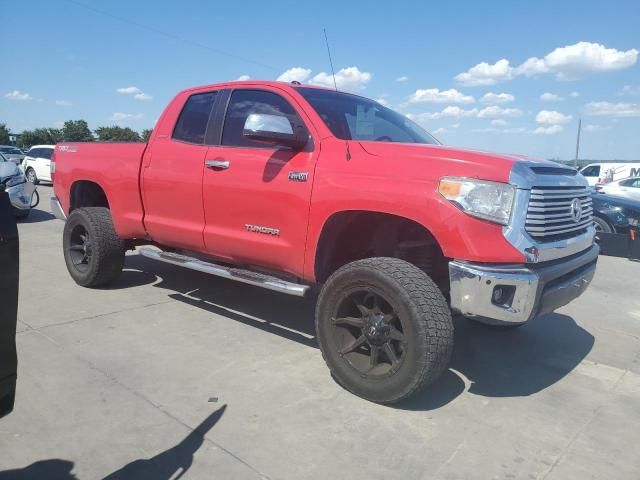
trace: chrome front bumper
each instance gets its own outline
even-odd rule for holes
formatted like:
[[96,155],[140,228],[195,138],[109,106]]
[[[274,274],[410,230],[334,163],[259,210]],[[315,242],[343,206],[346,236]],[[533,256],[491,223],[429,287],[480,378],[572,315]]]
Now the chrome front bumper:
[[54,196],[55,197],[51,197],[50,204],[51,211],[54,216],[58,219],[65,221],[66,221],[67,218],[65,213],[58,199]]
[[454,312],[491,324],[520,324],[545,313],[549,313],[567,304],[584,292],[594,276],[599,248],[596,244],[579,253],[553,261],[534,264],[510,265],[501,265],[481,264],[454,260],[449,263],[451,307]]

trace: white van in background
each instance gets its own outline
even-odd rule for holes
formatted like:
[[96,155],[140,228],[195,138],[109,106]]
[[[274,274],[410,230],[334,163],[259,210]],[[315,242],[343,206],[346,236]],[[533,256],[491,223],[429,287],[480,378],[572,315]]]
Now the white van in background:
[[594,163],[586,166],[579,171],[587,180],[591,186],[601,183],[605,183],[629,177],[635,177],[640,176],[640,163]]

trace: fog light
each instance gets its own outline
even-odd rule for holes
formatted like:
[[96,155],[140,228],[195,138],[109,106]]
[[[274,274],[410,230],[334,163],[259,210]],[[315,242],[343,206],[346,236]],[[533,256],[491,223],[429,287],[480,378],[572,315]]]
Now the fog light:
[[492,292],[492,298],[491,300],[493,304],[501,307],[510,308],[513,302],[515,294],[516,287],[512,285],[496,285]]

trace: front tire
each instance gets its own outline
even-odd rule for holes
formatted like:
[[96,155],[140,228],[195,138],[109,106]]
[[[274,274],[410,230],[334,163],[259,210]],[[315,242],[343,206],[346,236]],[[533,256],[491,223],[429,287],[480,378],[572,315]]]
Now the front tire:
[[124,264],[125,244],[118,236],[115,230],[110,212],[106,207],[89,207],[73,210],[65,224],[63,236],[63,247],[65,262],[70,275],[78,285],[91,288],[106,285],[114,281],[120,274]]
[[335,379],[350,392],[371,401],[386,404],[396,403],[415,394],[436,380],[448,365],[453,347],[453,325],[449,308],[442,293],[428,275],[410,263],[394,258],[379,257],[356,261],[339,268],[324,284],[319,297],[316,312],[317,336],[323,356]]
[[596,232],[596,234],[601,233],[612,233],[612,229],[610,225],[603,219],[599,217],[595,216],[593,216],[593,221]]

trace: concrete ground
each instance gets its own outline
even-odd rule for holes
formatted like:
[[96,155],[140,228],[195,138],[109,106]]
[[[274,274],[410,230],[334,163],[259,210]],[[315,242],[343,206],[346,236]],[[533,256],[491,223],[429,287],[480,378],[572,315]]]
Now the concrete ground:
[[39,187],[43,202],[21,226],[21,274],[18,341],[19,363],[17,403],[14,413],[0,422],[0,479],[176,478],[182,472],[189,479],[617,479],[640,479],[640,315],[639,264],[602,256],[593,285],[577,302],[514,331],[498,331],[456,318],[455,351],[451,366],[438,383],[413,400],[393,408],[369,403],[346,392],[333,381],[316,346],[313,330],[313,302],[226,281],[130,255],[121,279],[109,289],[89,290],[76,286],[66,271],[61,250],[62,223],[48,214],[50,187]]

